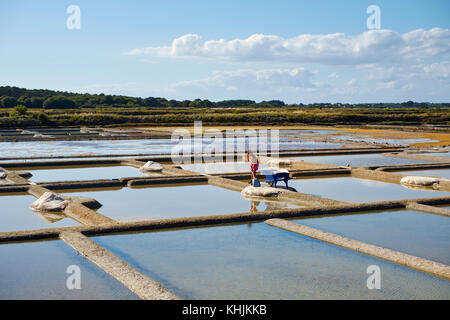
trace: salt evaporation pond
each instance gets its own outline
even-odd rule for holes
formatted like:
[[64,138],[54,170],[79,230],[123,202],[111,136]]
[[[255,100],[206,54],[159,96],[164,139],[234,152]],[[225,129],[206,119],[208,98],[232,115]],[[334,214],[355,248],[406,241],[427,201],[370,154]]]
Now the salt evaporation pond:
[[151,188],[123,188],[119,190],[89,191],[70,193],[65,194],[71,196],[81,196],[95,199],[103,205],[98,212],[110,218],[120,221],[130,221],[187,217],[198,216],[206,216],[220,214],[242,213],[251,211],[254,205],[258,211],[298,206],[279,201],[268,201],[246,200],[239,192],[209,185],[194,185],[176,186],[159,186]]
[[[199,163],[185,164],[181,164],[181,168],[187,170],[206,174],[225,173],[244,173],[242,172],[250,173],[250,166],[249,162],[244,162],[240,161],[236,162],[230,162]],[[260,163],[258,171],[266,169],[271,169],[265,165]]]
[[82,180],[109,179],[117,179],[125,177],[140,177],[145,175],[138,170],[138,168],[127,166],[109,166],[102,166],[75,168],[42,169],[30,169],[32,170],[25,169],[23,170],[29,171],[33,176],[28,180],[35,182],[71,181]]
[[446,152],[442,152],[438,153],[423,153],[420,155],[426,155],[440,157],[450,157],[450,153]]
[[355,154],[353,155],[337,155],[315,156],[289,157],[289,159],[296,159],[303,160],[309,162],[332,165],[339,166],[384,166],[397,165],[408,164],[431,163],[435,163],[431,161],[401,158],[384,156],[380,154]]
[[[1,259],[0,268],[0,299],[15,300],[31,299],[44,300],[66,300],[70,299],[83,300],[140,299],[136,295],[115,279],[83,257],[61,240],[48,241],[2,244],[0,246],[0,255]],[[70,265],[79,266],[81,275],[81,288],[69,290],[66,285],[67,280],[70,275],[66,271]]]
[[311,227],[333,233],[356,240],[402,252],[431,260],[445,264],[450,265],[450,250],[448,250],[448,244],[450,241],[450,220],[448,217],[408,210],[403,210],[399,211],[391,211],[375,212],[359,214],[352,214],[299,219],[293,219],[292,221]]
[[76,221],[70,218],[64,218],[64,216],[55,214],[49,215],[40,215],[32,211],[29,207],[37,198],[27,194],[25,195],[20,194],[18,195],[0,195],[0,208],[2,208],[0,216],[0,232],[7,232],[25,230],[31,230],[47,228],[53,228],[80,225]]
[[450,179],[450,169],[433,169],[429,170],[417,170],[397,171],[393,171],[393,173],[400,174],[409,175],[430,176],[439,177],[443,178]]
[[407,138],[403,139],[379,138],[372,137],[361,135],[363,136],[344,135],[340,135],[333,138],[341,140],[358,142],[375,143],[379,144],[398,145],[405,146],[418,143],[438,142],[439,141],[426,138],[413,138],[409,139]]
[[373,180],[348,177],[334,177],[330,178],[314,178],[294,179],[289,181],[289,186],[294,188],[299,192],[311,195],[347,202],[360,203],[364,202],[387,201],[417,198],[438,197],[449,196],[450,193],[443,191],[410,189],[398,184],[382,182]]
[[[450,282],[409,268],[273,227],[261,223],[189,229],[175,231],[140,233],[94,237],[92,239],[143,273],[156,280],[183,299],[252,299],[424,299],[448,299],[450,295]],[[378,265],[382,271],[382,285],[380,290],[368,290],[366,284],[368,275],[366,271],[369,265]]]
[[[92,154],[98,155],[111,154],[170,154],[174,153],[179,154],[191,152],[200,152],[209,150],[222,151],[245,150],[245,145],[250,143],[248,139],[243,143],[237,139],[226,139],[214,141],[206,138],[203,144],[180,144],[180,142],[169,139],[140,139],[138,140],[102,140],[80,141],[46,141],[24,142],[0,142],[0,157],[27,157],[40,156],[44,157],[83,154],[87,155]],[[330,148],[337,148],[341,146],[340,144],[322,142],[306,141],[288,141],[279,143],[277,148],[274,144],[274,148],[281,150],[311,149]],[[269,150],[273,146],[264,142],[261,146],[262,150]]]

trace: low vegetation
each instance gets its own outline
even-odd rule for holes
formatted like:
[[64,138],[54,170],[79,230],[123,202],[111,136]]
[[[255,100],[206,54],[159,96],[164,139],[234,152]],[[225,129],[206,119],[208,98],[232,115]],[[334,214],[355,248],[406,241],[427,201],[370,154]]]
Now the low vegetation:
[[450,103],[435,104],[411,102],[392,104],[360,104],[356,105],[342,104],[286,104],[282,101],[276,100],[257,102],[250,100],[229,100],[214,102],[199,99],[179,101],[162,98],[139,98],[122,96],[79,94],[46,90],[31,90],[13,87],[0,87],[0,127],[69,126],[121,125],[125,126],[140,125],[167,126],[191,124],[200,119],[204,124],[219,125],[283,125],[316,124],[328,125],[337,124],[370,124],[415,125],[431,124],[448,125],[450,121]]

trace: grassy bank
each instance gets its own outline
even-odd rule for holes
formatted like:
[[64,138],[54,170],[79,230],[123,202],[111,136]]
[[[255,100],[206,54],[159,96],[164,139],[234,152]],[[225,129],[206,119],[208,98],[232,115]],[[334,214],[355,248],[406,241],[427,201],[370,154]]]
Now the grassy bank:
[[12,109],[4,108],[0,109],[0,128],[9,128],[43,126],[133,126],[139,125],[164,126],[186,125],[200,120],[206,125],[297,125],[301,124],[312,125],[354,125],[371,124],[394,125],[417,125],[432,124],[446,125],[450,124],[450,108],[409,108],[405,107],[395,108],[322,108],[300,107],[265,108],[251,108],[247,107],[223,108],[161,108],[140,107],[136,108],[84,108],[57,110],[59,109],[29,109],[23,114],[19,114]]

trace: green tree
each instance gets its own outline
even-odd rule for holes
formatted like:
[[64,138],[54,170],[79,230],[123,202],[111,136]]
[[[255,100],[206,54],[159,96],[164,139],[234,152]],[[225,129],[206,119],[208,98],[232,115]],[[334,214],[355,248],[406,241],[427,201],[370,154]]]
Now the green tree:
[[202,100],[200,99],[196,99],[192,101],[191,101],[189,105],[189,107],[201,107],[201,104]]
[[191,101],[189,100],[184,100],[180,102],[180,106],[185,107],[189,107],[189,105]]
[[176,100],[172,99],[168,101],[168,106],[173,107],[178,107],[182,106],[182,103]]
[[42,108],[43,106],[43,100],[44,102],[43,98],[39,97],[33,97],[29,100],[31,100],[31,104],[30,108]]
[[31,101],[29,97],[25,95],[20,96],[17,100],[17,103],[21,105],[23,105],[27,107],[29,107],[31,103]]
[[110,95],[106,95],[105,98],[104,103],[108,105],[114,104],[113,103],[114,101],[112,96]]
[[157,97],[159,98],[156,98],[159,102],[161,106],[166,107],[164,106],[168,106],[168,100],[165,98]]
[[17,105],[17,99],[13,97],[7,96],[2,96],[0,100],[1,106],[5,108],[11,108]]
[[200,102],[200,107],[207,108],[212,107],[214,106],[212,102],[207,99],[204,100]]
[[75,103],[70,99],[63,96],[57,95],[58,96],[53,96],[49,98],[44,101],[43,106],[46,109],[66,109],[75,108]]
[[150,107],[162,107],[162,104],[156,98],[152,97],[147,97],[149,98],[145,98],[144,101],[143,100],[145,106]]

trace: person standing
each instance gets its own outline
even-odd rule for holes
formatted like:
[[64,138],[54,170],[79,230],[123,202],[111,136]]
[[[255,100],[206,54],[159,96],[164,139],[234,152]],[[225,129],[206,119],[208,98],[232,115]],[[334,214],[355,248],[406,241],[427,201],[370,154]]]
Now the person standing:
[[246,161],[249,162],[250,162],[251,178],[252,179],[250,183],[254,183],[253,182],[256,178],[256,172],[258,169],[259,165],[259,161],[256,155],[254,155],[254,153],[250,151],[246,151]]

